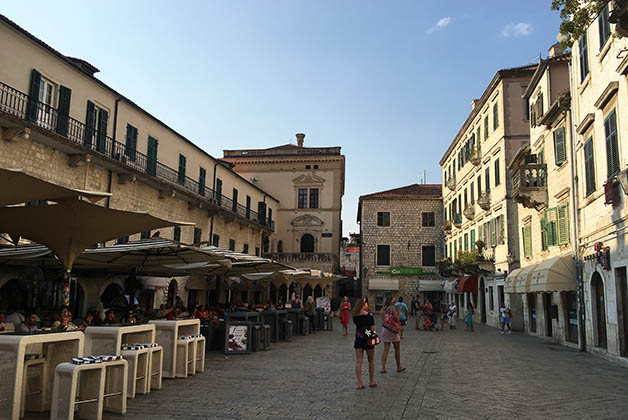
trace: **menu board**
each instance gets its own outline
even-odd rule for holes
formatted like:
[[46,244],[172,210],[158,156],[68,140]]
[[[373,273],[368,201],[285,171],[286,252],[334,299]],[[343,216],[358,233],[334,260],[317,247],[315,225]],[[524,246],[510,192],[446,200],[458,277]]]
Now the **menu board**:
[[252,324],[249,322],[228,322],[227,325],[226,331],[225,354],[244,354],[250,352],[250,344],[249,340]]
[[323,308],[325,312],[325,313],[329,314],[331,311],[331,306],[330,299],[326,297],[320,297],[316,299],[316,304],[317,308]]

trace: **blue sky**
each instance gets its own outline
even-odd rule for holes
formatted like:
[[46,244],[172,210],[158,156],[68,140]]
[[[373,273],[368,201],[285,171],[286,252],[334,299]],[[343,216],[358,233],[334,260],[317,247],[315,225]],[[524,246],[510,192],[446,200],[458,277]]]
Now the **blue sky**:
[[472,98],[478,98],[498,69],[527,64],[537,60],[557,38],[559,14],[550,10],[551,0],[528,0],[302,1],[290,0],[238,1],[82,1],[3,1],[1,12],[66,55],[83,58],[100,69],[99,78],[127,96],[214,155],[221,158],[223,149],[269,147],[294,141],[294,133],[305,132],[305,146],[341,146],[346,157],[346,185],[343,206],[344,235],[359,230],[355,220],[358,196],[421,181],[426,170],[428,183],[440,183],[439,160],[470,111]]

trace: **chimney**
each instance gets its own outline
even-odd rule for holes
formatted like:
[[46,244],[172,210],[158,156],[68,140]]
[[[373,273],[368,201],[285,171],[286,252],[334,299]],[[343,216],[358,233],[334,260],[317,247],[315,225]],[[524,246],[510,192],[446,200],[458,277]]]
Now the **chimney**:
[[548,55],[550,58],[553,57],[563,54],[564,51],[559,42],[550,47],[548,51]]
[[305,134],[301,133],[297,133],[296,135],[297,141],[297,146],[299,147],[303,147],[304,140]]

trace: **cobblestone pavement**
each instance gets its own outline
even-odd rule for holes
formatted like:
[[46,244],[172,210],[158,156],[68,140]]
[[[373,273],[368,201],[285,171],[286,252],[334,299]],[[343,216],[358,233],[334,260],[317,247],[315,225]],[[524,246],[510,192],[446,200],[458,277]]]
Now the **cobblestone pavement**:
[[[163,389],[129,401],[127,417],[105,414],[104,419],[132,418],[149,419],[353,419],[544,419],[628,418],[628,371],[603,359],[517,333],[502,336],[493,328],[478,326],[476,333],[466,333],[459,323],[458,331],[426,332],[408,329],[402,344],[402,362],[407,368],[406,372],[396,373],[391,349],[387,374],[376,374],[377,387],[357,390],[354,372],[353,331],[344,338],[336,320],[334,331],[296,338],[291,342],[274,343],[270,351],[230,357],[217,353],[208,353],[205,373],[186,379],[165,380]],[[376,349],[376,372],[380,370],[380,358],[383,344]],[[47,418],[26,416],[31,419]]]

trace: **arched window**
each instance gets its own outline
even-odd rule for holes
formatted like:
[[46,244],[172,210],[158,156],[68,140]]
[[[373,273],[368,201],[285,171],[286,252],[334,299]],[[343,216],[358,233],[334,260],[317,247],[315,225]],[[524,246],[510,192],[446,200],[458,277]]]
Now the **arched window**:
[[305,234],[301,237],[300,244],[300,252],[303,253],[313,253],[314,251],[314,237],[310,234]]

